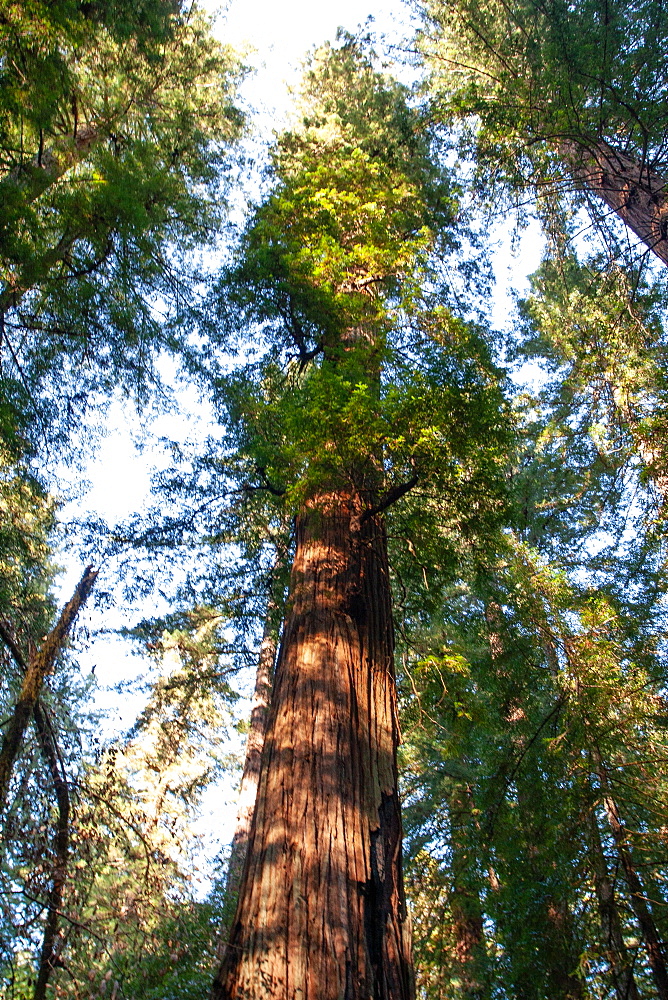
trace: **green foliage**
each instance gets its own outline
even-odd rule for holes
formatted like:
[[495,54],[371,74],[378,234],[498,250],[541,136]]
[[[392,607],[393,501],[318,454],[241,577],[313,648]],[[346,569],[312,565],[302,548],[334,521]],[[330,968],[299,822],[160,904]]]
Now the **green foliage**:
[[665,477],[663,450],[663,413],[666,384],[664,327],[665,293],[661,286],[617,268],[599,270],[595,259],[582,264],[573,257],[547,259],[532,280],[532,295],[522,305],[527,337],[522,350],[525,356],[538,359],[554,376],[542,394],[553,406],[552,428],[569,422],[581,434],[587,435],[601,462],[619,471],[626,463],[639,460],[645,478],[653,483],[657,493],[661,494]]
[[[626,837],[652,898],[653,918],[660,928],[666,919],[664,856],[657,843],[663,825],[665,788],[658,772],[665,754],[663,628],[661,564],[647,541],[647,512],[654,510],[637,481],[639,465],[663,503],[659,435],[654,439],[653,464],[648,466],[644,419],[659,403],[663,386],[660,318],[655,290],[640,284],[632,295],[623,273],[601,275],[570,260],[548,262],[534,279],[535,294],[523,306],[528,355],[542,360],[549,374],[540,395],[528,400],[514,481],[516,529],[482,552],[471,548],[445,593],[433,594],[438,568],[425,559],[422,581],[402,563],[403,656],[405,812],[411,856],[408,878],[417,899],[416,951],[424,997],[599,997],[611,988],[614,956],[600,912],[595,872],[605,865],[640,996],[654,995],[644,946],[630,910],[630,888],[619,875],[619,855],[601,808],[604,778],[626,822]],[[467,952],[462,927],[462,898],[478,936]],[[604,844],[597,849],[592,825]]]
[[337,48],[317,50],[309,65],[299,106],[302,122],[279,140],[273,160],[274,187],[249,224],[242,238],[240,259],[220,283],[217,316],[227,344],[254,323],[259,360],[219,380],[219,399],[243,475],[251,475],[249,487],[281,496],[293,513],[310,497],[333,487],[358,492],[369,509],[407,484],[442,488],[463,522],[467,505],[472,512],[499,512],[503,505],[503,452],[509,438],[508,423],[499,386],[500,374],[491,360],[483,330],[457,318],[437,300],[438,268],[456,241],[451,236],[456,190],[404,89],[379,73],[359,42],[345,35]]
[[[3,398],[13,401],[17,383],[28,397],[35,434],[40,430],[43,442],[60,438],[80,422],[89,405],[119,386],[142,397],[156,378],[152,360],[163,350],[177,351],[180,339],[163,321],[196,278],[192,267],[184,268],[185,255],[212,241],[220,218],[224,157],[239,131],[240,117],[232,102],[238,68],[232,53],[214,41],[204,18],[195,8],[149,1],[139,4],[120,2],[101,6],[71,2],[23,5],[4,3],[0,28],[0,47],[3,84],[0,106],[0,312],[2,328]],[[162,300],[162,316],[154,307]]]
[[[516,0],[512,3],[427,0],[422,6],[423,23],[418,44],[428,65],[436,113],[446,122],[464,121],[463,150],[473,161],[482,188],[497,205],[505,184],[516,191],[532,188],[547,209],[553,201],[556,185],[564,197],[574,184],[564,163],[562,144],[573,143],[586,151],[602,139],[643,166],[650,165],[660,173],[666,160],[667,105],[663,56],[668,36],[668,21],[662,4],[647,0],[632,3],[583,0],[568,4],[565,0]],[[553,218],[557,230],[564,222]]]
[[[48,696],[51,716],[58,729],[61,754],[67,765],[73,813],[67,883],[57,952],[61,962],[52,983],[55,996],[77,996],[81,988],[97,992],[105,988],[127,996],[200,996],[210,979],[220,903],[214,898],[200,903],[193,875],[197,850],[202,851],[191,825],[202,793],[229,764],[226,748],[233,696],[227,682],[230,667],[217,651],[220,616],[199,612],[188,627],[164,637],[157,650],[159,671],[150,688],[147,704],[129,735],[91,754],[92,719],[87,718],[74,672],[62,665]],[[39,944],[43,907],[56,859],[51,855],[53,813],[41,763],[30,743],[23,757],[14,802],[7,819],[2,869],[4,908],[0,927],[4,989],[11,1000],[27,1000]],[[66,718],[59,703],[70,708]]]
[[[448,611],[434,619],[432,636],[412,637],[414,652],[405,658],[406,690],[403,760],[407,801],[405,814],[411,857],[408,878],[417,899],[416,950],[424,997],[469,996],[547,997],[579,995],[575,983],[579,976],[584,996],[597,996],[606,967],[592,957],[601,954],[601,933],[589,859],[588,816],[595,800],[595,766],[590,755],[599,738],[579,721],[583,710],[616,755],[616,766],[627,783],[637,764],[636,727],[646,728],[649,705],[635,700],[656,697],[638,664],[622,664],[630,649],[622,620],[601,597],[576,595],[564,577],[521,545],[508,548],[497,568],[495,593],[477,591],[475,602],[463,592],[447,594]],[[466,958],[461,927],[461,896],[480,920],[478,952]],[[645,758],[662,759],[663,736],[659,728],[644,746]],[[435,923],[434,908],[442,915]]]
[[243,237],[241,264],[225,276],[223,287],[232,307],[248,309],[247,320],[282,328],[304,354],[318,344],[332,350],[345,330],[364,322],[381,323],[391,306],[397,310],[420,278],[434,245],[452,240],[450,227],[457,210],[457,188],[439,166],[433,136],[423,126],[418,111],[410,107],[407,90],[381,74],[356,40],[344,35],[338,48],[316,50],[306,73],[299,104],[301,121],[278,141],[273,160],[274,189],[264,204],[258,208]]
[[[421,1000],[581,1000],[613,996],[615,955],[599,899],[601,870],[609,877],[623,944],[642,999],[656,993],[606,804],[613,798],[660,937],[668,938],[666,823],[665,517],[666,505],[664,290],[643,273],[571,253],[561,206],[551,204],[558,239],[532,280],[510,348],[511,360],[537,362],[544,376],[538,389],[510,396],[491,335],[451,293],[458,256],[467,239],[462,193],[440,137],[414,96],[382,71],[367,45],[347,35],[311,54],[293,124],[272,151],[267,198],[253,212],[197,331],[185,345],[180,311],[189,295],[182,261],[220,224],[221,160],[240,123],[231,101],[234,62],[212,41],[200,16],[172,3],[0,4],[0,234],[3,377],[0,409],[0,611],[23,647],[50,623],[49,540],[55,508],[34,474],[37,418],[51,421],[48,439],[64,441],[92,397],[113,388],[148,393],[156,351],[180,351],[192,369],[209,365],[220,427],[210,441],[176,449],[174,466],[158,477],[159,508],[130,530],[166,591],[165,561],[178,553],[189,569],[177,610],[134,630],[162,659],[149,699],[131,734],[91,756],[77,677],[66,656],[45,696],[72,785],[75,823],[54,993],[196,999],[208,990],[216,927],[225,899],[197,900],[192,885],[192,816],[203,791],[228,765],[225,747],[233,667],[246,660],[269,593],[282,606],[293,516],[323,495],[355,496],[361,515],[386,514],[399,643],[408,870]],[[658,4],[467,3],[427,3],[421,45],[429,61],[438,117],[467,122],[462,141],[481,183],[548,189],[563,178],[559,142],[609,142],[654,167],[665,159],[664,12]],[[7,823],[0,930],[3,972],[11,1000],[28,998],[54,861],[54,808],[35,744],[29,744],[17,771]],[[6,669],[2,705],[11,705],[19,675]],[[244,363],[229,370],[234,348]]]
[[[154,362],[163,353],[187,353],[177,316],[201,275],[196,254],[216,240],[224,206],[229,148],[240,133],[241,115],[233,104],[240,66],[231,51],[214,40],[207,20],[194,6],[160,0],[36,3],[0,2],[0,617],[3,651],[2,715],[11,713],[21,677],[9,651],[31,656],[53,618],[51,551],[56,505],[42,485],[58,459],[85,458],[92,411],[120,391],[144,403],[160,381]],[[216,660],[220,615],[193,636],[186,626],[172,641],[184,650],[184,669],[175,672],[141,722],[152,750],[142,757],[137,738],[123,748],[126,758],[116,771],[111,752],[96,766],[91,755],[84,693],[65,649],[42,695],[57,760],[51,768],[32,733],[17,764],[3,833],[1,943],[4,985],[12,997],[31,996],[52,889],[60,873],[65,875],[65,897],[58,910],[55,957],[66,956],[53,988],[61,995],[110,983],[112,967],[122,980],[143,951],[161,955],[161,920],[181,929],[191,922],[201,939],[211,913],[197,904],[187,884],[185,861],[171,849],[175,836],[189,837],[185,813],[224,762],[209,751],[230,694]],[[57,770],[70,805],[69,861],[58,852],[55,832],[63,811],[52,780]],[[170,775],[164,788],[151,779],[152,767]],[[184,961],[183,983],[201,966]],[[181,900],[189,903],[192,920],[179,913]]]

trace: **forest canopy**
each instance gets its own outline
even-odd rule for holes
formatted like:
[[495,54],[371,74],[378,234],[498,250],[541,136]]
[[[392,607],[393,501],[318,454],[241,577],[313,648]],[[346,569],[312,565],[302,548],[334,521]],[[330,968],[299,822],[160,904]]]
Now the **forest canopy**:
[[[306,56],[289,121],[266,145],[259,170],[254,115],[243,106],[244,63],[196,4],[160,0],[0,0],[0,821],[0,981],[7,1000],[198,1000],[668,1000],[668,784],[665,544],[668,493],[666,291],[666,13],[658,0],[513,0],[509,3],[425,0],[416,6],[417,34],[404,40],[413,82],[382,39],[344,31]],[[114,400],[164,439],[149,506],[111,527],[64,514],[62,472],[79,487]],[[136,720],[123,731],[102,717],[95,673],[83,673],[85,629],[125,600],[138,677],[116,687],[115,704],[138,704]],[[534,233],[530,277],[512,273],[510,294],[500,308],[495,244],[521,240]],[[214,801],[211,825],[229,826],[223,783],[239,782],[239,812],[230,846],[201,833],[204,802]],[[61,597],[58,567],[76,559],[77,585]],[[177,404],[185,433],[170,441],[161,420]]]

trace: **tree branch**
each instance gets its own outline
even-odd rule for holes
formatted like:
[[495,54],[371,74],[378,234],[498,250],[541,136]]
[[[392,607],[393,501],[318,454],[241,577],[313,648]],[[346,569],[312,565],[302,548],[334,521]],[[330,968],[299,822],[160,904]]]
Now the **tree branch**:
[[364,523],[372,517],[382,512],[396,502],[417,484],[419,476],[416,472],[413,477],[408,481],[393,487],[385,493],[378,503],[363,513],[360,519],[360,524]]
[[22,653],[12,633],[8,624],[4,620],[0,618],[0,637],[8,648],[14,660],[24,674],[26,670],[26,664]]
[[19,698],[14,707],[13,713],[0,750],[0,811],[4,810],[12,770],[20,749],[26,729],[35,709],[45,677],[53,667],[57,656],[62,649],[68,634],[81,608],[85,604],[99,572],[88,566],[76,587],[73,596],[64,608],[57,623],[45,638],[36,653],[29,658],[25,671]]

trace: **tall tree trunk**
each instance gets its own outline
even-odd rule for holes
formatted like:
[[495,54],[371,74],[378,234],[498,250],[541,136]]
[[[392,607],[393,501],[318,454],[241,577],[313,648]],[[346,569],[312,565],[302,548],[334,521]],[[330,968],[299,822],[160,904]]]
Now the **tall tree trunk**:
[[52,669],[79,612],[89,596],[97,576],[97,571],[90,565],[85,571],[70,600],[64,608],[57,623],[44,639],[36,653],[24,663],[21,653],[16,644],[3,627],[2,634],[19,666],[25,670],[20,695],[9,720],[0,751],[0,813],[4,810],[12,771],[21,746],[26,729],[32,717],[45,677]]
[[[232,843],[225,888],[226,903],[237,900],[248,846],[259,781],[262,753],[265,739],[270,700],[272,678],[277,649],[277,634],[275,620],[276,603],[270,598],[267,609],[264,630],[258,659],[250,721],[250,728],[246,742],[244,765],[240,787],[237,823]],[[227,944],[233,911],[221,923],[216,957],[222,961]]]
[[[510,774],[503,777],[506,784],[513,779],[516,785],[518,804],[518,845],[523,844],[522,880],[532,887],[539,887],[540,909],[536,907],[536,924],[532,929],[535,940],[540,941],[540,965],[550,1000],[582,1000],[585,988],[576,971],[580,949],[575,933],[573,917],[568,899],[546,891],[551,881],[549,870],[551,862],[532,798],[532,788],[522,780],[520,765],[531,744],[558,707],[560,702],[544,719],[530,743],[520,725],[526,722],[526,698],[512,661],[508,656],[508,634],[502,607],[494,600],[485,603],[485,615],[490,653],[496,681],[499,687],[499,712],[504,721],[512,750],[509,762]],[[519,996],[536,997],[541,988],[535,968],[520,959],[514,984]],[[543,651],[551,674],[556,677],[558,670],[557,649],[547,630],[539,626]],[[512,966],[514,948],[509,945],[507,949]],[[522,955],[523,945],[520,941],[518,951]]]
[[583,983],[575,971],[579,955],[578,942],[574,936],[573,915],[567,901],[560,899],[547,899],[547,925],[549,932],[547,943],[548,953],[547,969],[550,1000],[561,998],[565,1000],[581,1000],[585,996]]
[[594,875],[594,881],[604,943],[605,943],[617,1000],[639,1000],[639,994],[623,936],[620,918],[615,898],[613,885],[610,879],[601,841],[597,817],[593,809],[590,818],[591,831],[590,858]]
[[401,826],[397,784],[396,747],[398,739],[391,600],[384,526],[380,516],[364,516],[358,496],[336,491],[309,501],[297,519],[295,552],[285,627],[277,668],[255,812],[239,902],[227,950],[212,991],[216,1000],[409,1000],[414,996],[410,954],[410,935],[403,890],[401,860]]
[[652,171],[645,162],[639,161],[616,149],[603,140],[584,146],[573,140],[562,140],[558,146],[577,182],[602,199],[609,208],[620,217],[636,236],[668,267],[668,188],[666,179]]
[[621,863],[629,893],[629,900],[638,924],[657,992],[657,996],[662,1000],[668,1000],[668,971],[661,941],[653,916],[647,902],[646,892],[636,869],[626,835],[600,754],[596,750],[598,773],[605,811],[617,852]]

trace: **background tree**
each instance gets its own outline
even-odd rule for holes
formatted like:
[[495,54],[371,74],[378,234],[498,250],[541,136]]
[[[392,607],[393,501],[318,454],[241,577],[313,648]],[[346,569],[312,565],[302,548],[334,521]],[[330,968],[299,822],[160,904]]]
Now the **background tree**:
[[[159,381],[154,362],[165,350],[185,357],[184,342],[174,317],[199,276],[197,266],[185,267],[186,253],[194,263],[198,249],[215,241],[224,203],[228,149],[240,133],[241,117],[233,102],[239,70],[235,56],[213,39],[208,22],[194,6],[141,2],[0,4],[0,396],[2,540],[0,583],[3,665],[3,717],[9,724],[2,761],[15,764],[4,831],[9,933],[3,942],[11,990],[32,992],[35,939],[44,939],[34,996],[41,997],[62,953],[63,942],[78,921],[70,877],[82,860],[76,835],[83,750],[77,717],[84,714],[62,642],[72,620],[50,633],[54,609],[50,548],[57,504],[48,494],[57,460],[84,456],[92,427],[90,412],[120,390],[143,402]],[[24,823],[34,794],[32,825]],[[24,735],[22,756],[14,753]],[[15,726],[19,708],[25,717]]]
[[[446,591],[442,605],[420,592],[420,575],[405,576],[402,587],[413,593],[404,625],[406,768],[410,852],[409,880],[418,900],[416,938],[424,996],[653,996],[661,993],[665,908],[663,862],[652,847],[664,821],[663,790],[644,769],[660,769],[665,752],[662,717],[663,548],[661,403],[663,388],[662,290],[634,276],[565,255],[547,260],[533,279],[532,295],[522,304],[522,329],[515,333],[516,348],[542,363],[540,389],[517,398],[519,451],[513,456],[514,528],[483,553],[475,552]],[[628,879],[614,833],[616,827],[620,846],[641,854],[637,864],[627,857]],[[606,783],[614,774],[617,790],[606,807]],[[653,788],[648,796],[635,785],[636,777]],[[468,918],[462,934],[462,892]],[[597,745],[608,762],[599,770]]]
[[428,63],[435,114],[449,121],[464,119],[464,150],[474,155],[479,181],[497,191],[505,183],[515,190],[534,189],[546,204],[555,191],[577,190],[596,197],[591,209],[599,225],[607,213],[595,207],[600,198],[665,265],[668,261],[668,241],[666,237],[666,122],[665,83],[662,60],[668,25],[663,7],[652,0],[632,4],[583,0],[571,5],[559,0],[522,0],[508,4],[458,2],[445,5],[438,0],[422,5],[424,23],[419,45]]
[[[61,817],[51,806],[53,797],[41,758],[42,720],[28,739],[19,766],[6,828],[7,837],[3,859],[2,986],[11,1000],[44,996],[46,982],[55,996],[71,996],[108,991],[118,996],[140,990],[144,996],[198,996],[208,984],[221,905],[214,893],[202,902],[193,881],[194,855],[202,847],[191,822],[204,789],[230,765],[227,752],[233,695],[227,681],[235,668],[226,653],[221,654],[222,616],[200,609],[187,627],[164,634],[153,653],[158,662],[146,706],[130,734],[104,746],[96,735],[99,720],[89,718],[72,663],[64,662],[44,693],[42,721],[49,727],[68,797],[67,854],[57,905],[57,922],[50,926],[52,887],[59,876]],[[44,945],[34,948],[42,930],[49,945],[49,974],[45,977]]]
[[27,7],[5,2],[1,11],[2,95],[0,110],[0,355],[4,406],[15,425],[23,412],[29,415],[32,440],[44,459],[46,446],[80,424],[88,406],[121,387],[141,398],[155,378],[154,360],[161,352],[179,350],[176,328],[166,323],[180,299],[190,296],[196,269],[184,267],[185,255],[215,240],[224,186],[224,159],[239,130],[240,116],[233,103],[238,68],[232,53],[213,40],[207,22],[194,6],[149,1],[137,4],[37,3]]

